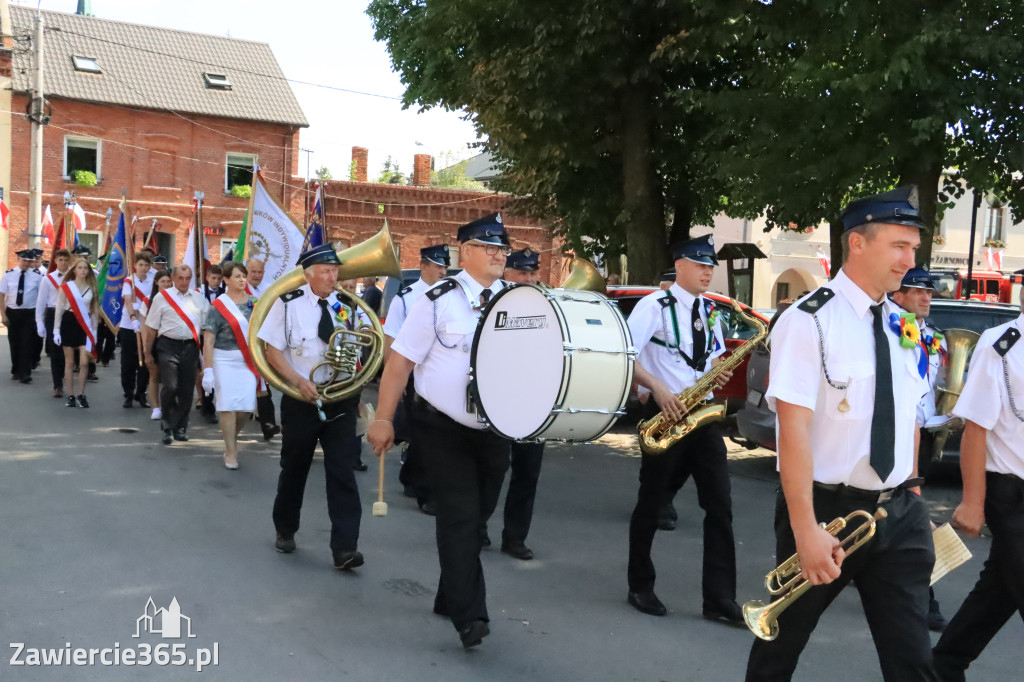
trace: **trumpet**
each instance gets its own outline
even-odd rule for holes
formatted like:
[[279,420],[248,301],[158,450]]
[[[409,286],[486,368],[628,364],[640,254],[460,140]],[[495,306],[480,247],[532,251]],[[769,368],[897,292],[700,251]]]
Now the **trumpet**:
[[[798,555],[794,554],[772,571],[766,575],[765,584],[768,591],[775,599],[767,605],[758,600],[750,600],[741,607],[747,627],[759,638],[770,642],[778,636],[779,628],[777,620],[780,614],[813,585],[809,581],[801,577],[802,567]],[[838,517],[828,524],[820,524],[827,532],[836,537],[853,521],[860,518],[862,523],[840,541],[839,545],[847,555],[852,554],[874,536],[877,522],[887,517],[887,513],[884,508],[878,508],[873,515],[861,510],[854,511],[845,517]]]

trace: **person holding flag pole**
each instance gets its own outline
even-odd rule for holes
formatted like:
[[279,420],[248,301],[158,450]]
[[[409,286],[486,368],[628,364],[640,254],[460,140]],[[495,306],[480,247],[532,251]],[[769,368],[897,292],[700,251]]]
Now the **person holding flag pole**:
[[[63,346],[65,361],[64,387],[67,394],[67,407],[90,407],[85,395],[87,369],[96,341],[96,330],[99,311],[99,296],[96,276],[88,260],[83,257],[77,257],[61,285],[56,306],[53,340],[56,345]],[[75,393],[74,369],[77,354],[79,367],[77,400]]]
[[55,327],[56,305],[61,285],[71,265],[71,254],[67,250],[59,249],[54,254],[52,264],[55,269],[45,275],[41,281],[36,307],[36,318],[37,333],[45,342],[45,350],[50,360],[50,365],[54,398],[63,398],[65,360],[62,348],[52,340]]

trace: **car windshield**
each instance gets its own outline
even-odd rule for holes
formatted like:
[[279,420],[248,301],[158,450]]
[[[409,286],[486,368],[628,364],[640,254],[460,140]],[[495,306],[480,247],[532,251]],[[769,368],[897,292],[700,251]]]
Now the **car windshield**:
[[1003,324],[1016,318],[1018,314],[1017,310],[1006,308],[992,308],[988,309],[974,306],[933,306],[928,319],[929,324],[937,329],[964,328],[980,333],[990,328]]

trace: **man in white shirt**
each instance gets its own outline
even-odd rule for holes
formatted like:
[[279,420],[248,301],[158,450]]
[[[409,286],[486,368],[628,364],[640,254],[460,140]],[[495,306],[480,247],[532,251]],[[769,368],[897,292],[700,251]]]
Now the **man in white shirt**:
[[963,496],[953,515],[952,524],[971,537],[976,537],[986,522],[992,535],[990,552],[975,586],[949,623],[934,650],[936,670],[943,681],[964,680],[966,670],[1014,614],[1024,615],[1024,421],[1024,345],[1020,340],[1024,327],[1024,316],[991,329],[982,334],[974,350],[966,383],[952,413],[966,420],[960,451],[963,483]]
[[12,364],[11,371],[11,378],[24,384],[30,383],[34,362],[36,337],[34,319],[39,286],[42,278],[38,272],[33,269],[34,249],[25,249],[18,252],[18,267],[7,271],[0,280],[0,319],[8,329],[8,339]]
[[[193,400],[195,381],[200,362],[199,335],[209,305],[202,294],[189,288],[193,272],[188,265],[178,264],[172,270],[172,287],[155,294],[144,324],[143,337],[144,359],[151,373],[159,371],[161,389],[160,398],[162,417],[163,443],[170,446],[172,440],[188,441],[186,431]],[[153,354],[154,348],[157,352],[159,368]]]
[[491,431],[479,421],[469,395],[470,348],[481,312],[493,295],[505,286],[500,279],[510,250],[507,235],[499,214],[491,214],[458,228],[463,271],[454,277],[443,279],[415,303],[395,341],[380,384],[377,418],[371,426],[367,437],[379,457],[390,448],[394,441],[393,414],[408,384],[409,373],[415,373],[415,397],[411,404],[418,443],[421,447],[429,488],[436,507],[436,534],[441,573],[433,612],[450,618],[466,649],[479,645],[490,632],[483,572],[480,560],[485,525],[496,506],[509,460],[509,442]]
[[[705,512],[702,584],[703,614],[706,619],[742,625],[742,614],[736,600],[736,566],[727,453],[718,424],[710,424],[694,430],[663,454],[642,454],[639,473],[640,485],[629,528],[628,603],[648,615],[663,616],[668,610],[654,593],[655,573],[651,552],[660,510],[687,478],[693,476],[700,505]],[[717,262],[713,238],[708,234],[672,246],[676,277],[667,291],[653,292],[639,301],[627,321],[638,356],[633,371],[636,384],[653,395],[644,406],[644,420],[662,412],[675,421],[682,415],[678,394],[693,386],[711,367],[711,361],[725,353],[723,331],[712,301],[701,296],[707,291]],[[732,376],[726,371],[717,378],[721,386]]]
[[46,274],[41,281],[35,314],[37,335],[44,339],[46,353],[50,359],[50,366],[53,385],[53,397],[58,398],[63,397],[63,385],[65,361],[63,348],[52,341],[56,305],[60,287],[70,265],[71,253],[65,249],[58,249],[54,255],[54,271]]
[[262,294],[263,288],[262,283],[264,276],[265,268],[265,264],[263,260],[256,258],[249,258],[245,263],[248,272],[247,279],[247,287],[246,291],[250,295],[258,297]]
[[[782,486],[775,517],[777,563],[797,552],[804,575],[813,586],[778,616],[778,638],[755,640],[748,662],[747,681],[788,680],[793,676],[799,657],[819,618],[843,587],[852,581],[858,589],[878,654],[883,678],[888,681],[935,680],[927,621],[929,580],[935,557],[927,510],[916,489],[917,406],[928,390],[926,372],[921,372],[921,349],[901,311],[885,294],[898,289],[905,273],[913,267],[923,225],[916,187],[906,187],[853,201],[842,214],[845,261],[835,279],[783,313],[773,328],[770,379],[766,397],[778,420],[778,464]],[[881,507],[887,512],[869,543],[847,557],[836,538],[818,525],[857,511],[873,514]],[[865,522],[856,517],[848,531]]]
[[[281,432],[281,427],[276,423],[275,409],[272,393],[268,387],[265,391],[258,392],[256,416],[260,424],[264,439],[269,442],[275,435]],[[247,270],[247,293],[258,298],[262,295],[264,288],[263,283],[265,268],[265,262],[257,258],[250,258],[245,263]]]
[[140,309],[144,306],[148,309],[151,305],[151,298],[153,291],[154,277],[151,272],[152,258],[148,251],[139,251],[134,257],[134,274],[124,281],[122,289],[123,313],[118,335],[121,351],[121,383],[123,394],[123,408],[131,408],[134,399],[144,408],[150,407],[146,394],[149,383],[149,369],[142,360],[140,329]]

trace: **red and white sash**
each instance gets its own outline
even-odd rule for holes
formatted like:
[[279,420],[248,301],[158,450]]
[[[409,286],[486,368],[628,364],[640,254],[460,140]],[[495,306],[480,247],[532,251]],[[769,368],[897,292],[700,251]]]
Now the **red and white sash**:
[[149,307],[151,302],[149,297],[142,293],[138,285],[137,277],[132,277],[132,285],[135,299],[140,301],[148,307]]
[[77,287],[71,282],[65,282],[61,285],[61,289],[64,293],[70,309],[75,316],[80,326],[85,332],[87,338],[85,346],[86,350],[91,352],[95,358],[98,354],[94,348],[96,344],[95,334],[88,315],[88,307]]
[[58,278],[55,278],[55,274],[60,275],[59,271],[55,271],[47,274],[46,276],[54,288],[55,290],[59,290],[61,286],[61,283]]
[[172,289],[165,289],[160,292],[164,297],[169,305],[184,322],[192,334],[196,344],[199,345],[199,337],[195,322],[191,318],[178,304],[174,299],[171,293]]
[[249,283],[246,283],[245,291],[248,295],[253,296],[258,298],[260,295],[260,293],[254,290]]
[[247,367],[256,376],[258,384],[262,385],[262,378],[255,365],[248,344],[249,322],[238,309],[234,301],[225,292],[212,302],[212,306],[217,309],[227,322],[233,333]]

